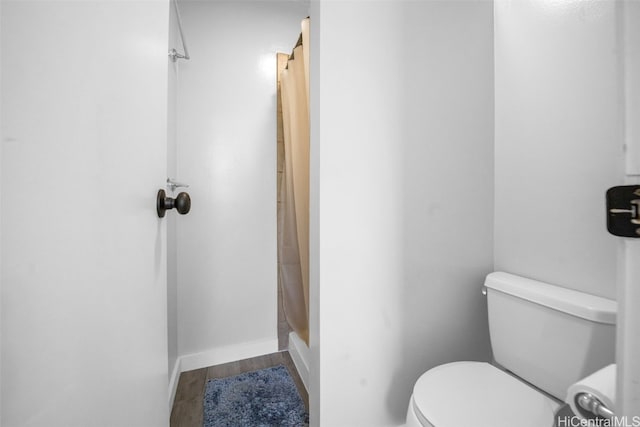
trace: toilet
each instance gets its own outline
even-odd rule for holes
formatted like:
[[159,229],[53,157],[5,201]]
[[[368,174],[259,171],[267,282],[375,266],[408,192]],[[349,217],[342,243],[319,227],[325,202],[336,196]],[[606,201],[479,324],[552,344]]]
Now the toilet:
[[615,361],[615,329],[617,305],[615,301],[502,272],[494,272],[487,276],[484,284],[487,297],[489,327],[494,363],[466,361],[449,363],[432,368],[421,376],[415,384],[407,413],[407,427],[551,427],[555,424],[554,414],[563,404],[569,386],[599,369]]

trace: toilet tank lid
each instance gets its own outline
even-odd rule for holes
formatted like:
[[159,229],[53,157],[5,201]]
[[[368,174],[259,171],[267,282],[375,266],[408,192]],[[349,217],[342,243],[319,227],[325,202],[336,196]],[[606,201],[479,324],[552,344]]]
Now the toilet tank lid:
[[487,275],[485,282],[486,287],[563,312],[585,319],[599,323],[616,324],[617,303],[613,300],[542,282],[503,272],[494,272]]

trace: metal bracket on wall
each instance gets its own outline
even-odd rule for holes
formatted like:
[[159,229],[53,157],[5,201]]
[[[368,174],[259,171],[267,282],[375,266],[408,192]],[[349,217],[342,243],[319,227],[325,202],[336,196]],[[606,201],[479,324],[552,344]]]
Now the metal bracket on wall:
[[167,188],[172,192],[173,192],[178,188],[188,188],[189,186],[188,184],[177,182],[170,178],[167,178]]

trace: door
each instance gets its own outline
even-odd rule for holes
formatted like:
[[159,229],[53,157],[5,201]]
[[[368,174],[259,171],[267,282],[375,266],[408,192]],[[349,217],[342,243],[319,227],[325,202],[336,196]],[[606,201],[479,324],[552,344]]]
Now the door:
[[168,424],[167,385],[166,221],[156,217],[155,195],[166,179],[168,0],[150,2],[2,1],[2,85],[2,426],[141,426],[157,427]]
[[[621,238],[622,270],[618,284],[618,345],[617,349],[618,383],[618,394],[617,411],[619,415],[626,416],[629,423],[640,423],[640,311],[638,307],[640,303],[640,238]],[[624,83],[625,117],[624,123],[625,149],[625,170],[626,176],[624,184],[640,185],[640,28],[637,24],[640,19],[640,2],[628,1],[618,3],[624,44],[622,51],[624,55]]]

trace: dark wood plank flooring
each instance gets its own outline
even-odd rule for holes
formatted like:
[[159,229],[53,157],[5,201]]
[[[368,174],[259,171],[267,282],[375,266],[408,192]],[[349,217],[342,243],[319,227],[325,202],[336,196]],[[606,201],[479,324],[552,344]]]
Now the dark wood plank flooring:
[[203,427],[203,402],[205,386],[207,379],[228,377],[251,371],[262,369],[278,365],[286,366],[292,377],[308,411],[308,394],[298,374],[292,359],[287,351],[280,352],[210,367],[181,373],[172,410],[170,421],[170,427]]

